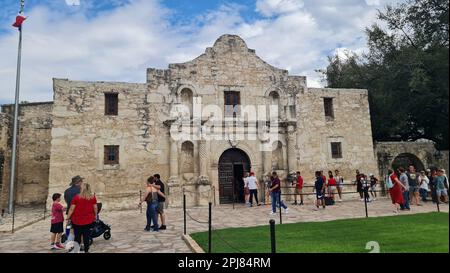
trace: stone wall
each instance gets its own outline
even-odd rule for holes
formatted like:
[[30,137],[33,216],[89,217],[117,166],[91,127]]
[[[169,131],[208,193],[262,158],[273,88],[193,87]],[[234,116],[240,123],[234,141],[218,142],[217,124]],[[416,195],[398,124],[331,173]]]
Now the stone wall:
[[[43,103],[31,103],[21,104],[19,108],[19,121],[17,159],[16,167],[17,173],[17,177],[15,189],[15,202],[20,205],[35,204],[44,204],[48,191],[48,181],[50,154],[50,146],[52,121],[51,117],[53,102],[45,102]],[[7,116],[10,121],[9,126],[3,128],[1,142],[6,143],[7,146],[5,154],[3,189],[2,207],[7,203],[9,188],[10,170],[11,152],[12,142],[11,138],[12,134],[12,117],[14,109],[14,105],[4,105],[2,108],[3,115]]]
[[[135,208],[140,190],[144,190],[145,180],[151,174],[160,173],[170,192],[168,203],[175,206],[181,205],[182,189],[188,194],[188,205],[205,205],[214,197],[219,200],[218,161],[223,152],[232,147],[240,149],[246,153],[251,161],[252,170],[261,178],[263,174],[273,170],[272,158],[276,158],[280,165],[277,170],[283,179],[291,172],[301,170],[307,182],[312,183],[314,171],[318,169],[328,170],[338,168],[350,181],[356,168],[368,173],[377,171],[373,151],[367,90],[322,89],[306,88],[306,76],[290,76],[286,70],[276,68],[261,60],[252,49],[248,49],[243,39],[233,35],[223,35],[199,57],[186,63],[171,64],[167,70],[147,69],[147,83],[141,84],[106,82],[84,82],[54,79],[54,96],[53,121],[48,202],[52,193],[63,192],[74,175],[84,176],[106,208]],[[178,119],[170,115],[170,109],[187,103],[186,98],[201,98],[203,106],[212,105],[222,111],[224,107],[224,95],[225,91],[239,91],[241,106],[272,104],[271,94],[276,93],[279,110],[279,151],[276,155],[261,149],[261,141],[257,139],[199,141],[194,139],[184,144],[184,140],[173,140],[168,129]],[[120,161],[118,165],[103,165],[103,150],[105,145],[120,145]],[[105,93],[118,93],[119,103],[118,116],[105,116]],[[327,121],[324,115],[323,97],[334,97],[335,120]],[[343,159],[331,159],[331,141],[343,142]],[[205,111],[200,119],[205,123],[210,117],[210,111]],[[242,130],[248,129],[245,124],[235,129]],[[184,89],[190,89],[189,94],[181,94]],[[189,123],[190,129],[194,129],[197,125]]]
[[0,209],[6,206],[7,197],[7,193],[4,189],[7,184],[9,183],[7,173],[6,175],[7,165],[7,159],[9,155],[9,151],[8,143],[10,139],[9,135],[10,121],[10,117],[6,114],[0,112],[0,166],[1,170],[0,171]]
[[[308,88],[306,92],[299,96],[299,105],[297,151],[297,156],[299,160],[299,169],[304,171],[304,177],[311,182],[315,170],[324,170],[325,174],[329,170],[339,169],[345,180],[350,181],[355,179],[355,170],[359,169],[364,174],[378,173],[373,147],[371,125],[367,90],[347,89]],[[333,98],[334,119],[327,120],[324,113],[324,98]],[[331,152],[331,142],[342,142],[342,158],[333,159]]]
[[[54,94],[53,123],[50,168],[50,186],[48,194],[48,205],[51,200],[51,194],[58,192],[62,193],[68,186],[73,176],[78,175],[85,177],[85,181],[91,184],[100,201],[105,203],[105,209],[122,208],[135,208],[139,200],[139,190],[144,190],[147,177],[155,173],[160,173],[163,179],[168,178],[168,159],[169,139],[163,123],[169,112],[168,105],[163,103],[164,95],[156,91],[151,93],[145,84],[90,82],[82,82],[54,79]],[[118,116],[105,116],[105,94],[110,92],[118,93]],[[119,165],[104,165],[104,145],[119,145]]]
[[[435,143],[431,141],[417,141],[415,142],[376,142],[375,147],[375,153],[377,154],[380,168],[386,168],[391,166],[396,157],[402,154],[409,154],[418,158],[424,166],[426,168],[435,167],[440,168],[444,168],[448,173],[449,169],[449,160],[448,151],[438,151],[435,147]],[[385,158],[387,154],[389,156]],[[406,168],[407,166],[403,166]]]

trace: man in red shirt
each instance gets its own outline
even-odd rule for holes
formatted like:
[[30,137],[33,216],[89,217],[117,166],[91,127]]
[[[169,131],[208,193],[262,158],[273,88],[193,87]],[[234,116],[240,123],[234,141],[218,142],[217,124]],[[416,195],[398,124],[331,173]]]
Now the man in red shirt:
[[300,195],[300,204],[298,204],[299,205],[303,205],[303,196],[302,192],[303,186],[303,179],[301,175],[300,171],[297,171],[296,176],[296,182],[292,183],[295,185],[295,193],[294,198],[295,196],[295,200],[293,204],[293,205],[297,205],[297,196],[298,195]]

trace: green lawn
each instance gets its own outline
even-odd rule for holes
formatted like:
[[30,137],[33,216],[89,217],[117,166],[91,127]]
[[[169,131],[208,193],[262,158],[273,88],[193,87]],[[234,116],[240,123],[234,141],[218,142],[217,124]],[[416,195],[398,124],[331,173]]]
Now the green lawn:
[[[370,252],[366,248],[366,243],[370,241],[377,241],[380,247],[380,252],[389,252],[408,253],[449,252],[449,213],[434,213],[429,213],[370,218],[340,220],[325,222],[312,222],[276,225],[276,241],[277,253],[347,253]],[[233,228],[213,231],[212,242],[212,252],[217,253],[266,253],[270,253],[270,236],[269,225],[247,228]],[[190,234],[204,250],[208,250],[208,232]]]

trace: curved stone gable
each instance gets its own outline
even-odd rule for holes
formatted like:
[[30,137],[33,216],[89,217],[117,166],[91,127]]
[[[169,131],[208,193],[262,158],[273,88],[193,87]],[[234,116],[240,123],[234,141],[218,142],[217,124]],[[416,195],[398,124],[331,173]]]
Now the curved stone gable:
[[275,86],[280,87],[283,91],[291,93],[298,93],[306,88],[306,77],[300,76],[289,76],[288,71],[283,69],[277,68],[269,64],[256,55],[255,50],[248,48],[244,40],[238,36],[226,34],[218,38],[212,47],[207,48],[205,53],[194,59],[183,63],[170,64],[168,70],[162,70],[148,69],[148,83],[157,85],[166,84],[176,89],[183,84],[194,84],[199,87],[206,87],[216,90],[222,86],[227,86],[231,88],[238,88],[242,86],[251,87],[261,89],[260,93],[263,95],[267,90],[266,86]]

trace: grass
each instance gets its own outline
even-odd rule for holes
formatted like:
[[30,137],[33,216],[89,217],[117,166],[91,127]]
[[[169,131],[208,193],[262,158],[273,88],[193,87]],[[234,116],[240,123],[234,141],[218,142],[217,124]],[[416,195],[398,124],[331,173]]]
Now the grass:
[[[366,248],[366,242],[375,241],[379,244],[381,253],[449,253],[449,213],[428,213],[356,219],[337,220],[326,222],[310,222],[276,225],[276,241],[277,253],[353,253],[370,252]],[[212,253],[270,253],[270,225],[246,228],[232,228],[213,231],[212,240]],[[208,250],[208,232],[190,234],[191,236],[204,250]]]

